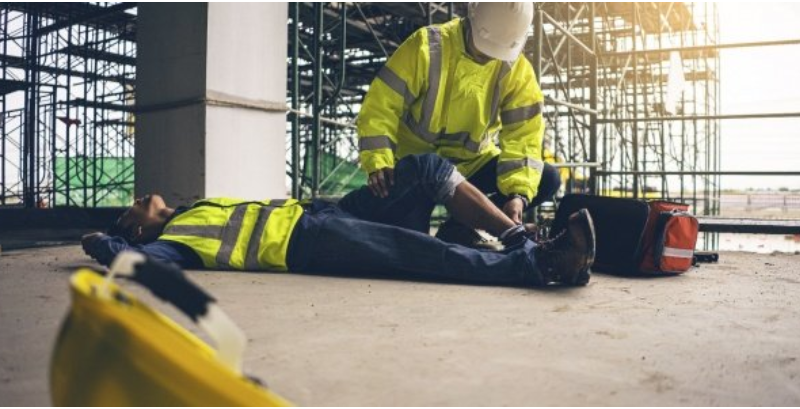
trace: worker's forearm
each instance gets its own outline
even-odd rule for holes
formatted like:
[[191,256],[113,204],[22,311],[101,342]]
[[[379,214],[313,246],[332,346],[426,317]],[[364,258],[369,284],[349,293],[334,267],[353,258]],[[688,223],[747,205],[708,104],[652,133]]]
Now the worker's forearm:
[[452,216],[459,222],[473,228],[483,229],[493,235],[498,236],[511,227],[515,226],[514,222],[491,202],[484,194],[469,182],[465,181],[456,187],[455,191],[451,199],[444,204]]

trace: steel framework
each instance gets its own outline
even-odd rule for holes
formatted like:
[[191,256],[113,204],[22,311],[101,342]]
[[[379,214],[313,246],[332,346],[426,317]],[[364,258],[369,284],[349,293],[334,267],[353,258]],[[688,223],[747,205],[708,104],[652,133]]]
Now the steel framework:
[[0,151],[0,205],[34,207],[70,206],[91,207],[128,204],[131,198],[133,185],[133,106],[135,71],[135,3],[4,3],[0,8],[0,59],[4,68],[0,85],[0,103],[2,107]]
[[358,153],[354,122],[369,85],[388,57],[413,31],[427,24],[443,22],[465,11],[465,5],[457,3],[290,3],[290,14],[288,99],[290,124],[287,143],[290,147],[287,167],[293,195],[299,197],[306,195],[339,195],[348,189],[363,182],[364,176],[357,166]]
[[[706,214],[716,214],[720,175],[663,176],[646,172],[698,172],[719,170],[718,119],[701,117],[718,115],[718,54],[712,50],[688,50],[693,47],[717,44],[716,10],[714,4],[688,5],[681,3],[544,3],[537,7],[534,29],[525,52],[534,65],[547,98],[545,114],[548,126],[545,143],[553,158],[569,170],[567,191],[585,191],[607,194],[672,198],[691,202]],[[357,155],[352,124],[370,81],[394,49],[416,28],[465,14],[463,3],[380,3],[370,4],[292,4],[289,90],[292,109],[289,166],[294,194],[339,194],[349,178],[359,175],[354,165]],[[667,92],[671,76],[685,83],[677,92]],[[677,114],[682,117],[643,122],[642,118]],[[674,53],[647,51],[674,47]],[[345,166],[350,173],[342,175],[337,172]]]
[[[533,28],[524,55],[532,61],[547,99],[544,114],[547,124],[545,143],[548,159],[564,169],[565,192],[585,192],[606,195],[670,199],[690,202],[697,213],[708,216],[719,215],[721,176],[731,174],[762,174],[755,172],[727,172],[720,169],[720,121],[746,118],[800,117],[800,113],[721,115],[719,49],[800,44],[800,40],[719,45],[716,3],[537,3]],[[0,206],[72,205],[92,207],[123,203],[130,198],[132,187],[136,15],[134,3],[77,4],[7,3],[0,7],[3,72],[0,93],[2,107],[1,180]],[[392,52],[417,28],[465,15],[465,3],[290,3],[288,25],[289,39],[287,91],[287,183],[295,197],[341,194],[365,181],[357,165],[358,153],[354,122],[369,84]],[[800,175],[800,172],[760,172],[767,174]]]

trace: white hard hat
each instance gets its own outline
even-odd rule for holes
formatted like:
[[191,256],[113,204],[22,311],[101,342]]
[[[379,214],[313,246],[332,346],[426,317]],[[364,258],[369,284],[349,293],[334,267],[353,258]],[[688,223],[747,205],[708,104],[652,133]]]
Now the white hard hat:
[[533,3],[529,2],[486,2],[476,3],[469,3],[468,16],[471,27],[471,35],[474,46],[481,52],[492,58],[508,61],[515,61],[524,47],[530,25],[532,21],[534,10]]

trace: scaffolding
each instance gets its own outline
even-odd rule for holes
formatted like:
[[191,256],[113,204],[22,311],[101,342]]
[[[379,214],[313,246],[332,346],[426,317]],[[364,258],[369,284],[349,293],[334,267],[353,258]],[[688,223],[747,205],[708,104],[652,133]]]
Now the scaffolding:
[[466,11],[464,3],[290,3],[288,103],[290,109],[287,145],[289,149],[287,170],[293,196],[338,196],[365,182],[365,176],[358,166],[358,153],[354,122],[370,83],[391,54],[416,29],[429,24],[445,22]]
[[[548,121],[549,137],[556,155],[566,157],[571,162],[588,162],[596,165],[570,178],[569,190],[620,196],[659,198],[687,201],[703,214],[716,214],[715,204],[719,195],[719,176],[701,173],[719,171],[719,120],[714,118],[719,111],[719,55],[713,48],[687,52],[691,47],[716,46],[718,38],[716,4],[656,3],[548,3],[538,10],[533,41],[528,46],[549,103],[545,115]],[[647,50],[675,50],[653,53]]]
[[[715,4],[688,5],[683,3],[543,3],[537,9],[535,24],[525,55],[532,61],[547,99],[545,117],[547,122],[546,147],[570,174],[565,192],[586,192],[638,197],[657,197],[688,201],[705,214],[718,214],[719,176],[694,173],[719,170],[718,120],[697,118],[719,114],[719,54],[711,50],[651,54],[643,50],[714,45],[718,40]],[[414,30],[427,24],[442,22],[466,13],[462,3],[291,4],[289,100],[292,107],[289,164],[294,194],[339,194],[347,187],[349,178],[361,177],[356,168],[357,146],[352,123],[369,84],[390,54]],[[642,120],[665,115],[681,115],[660,120]],[[670,88],[675,80],[683,82],[677,92]],[[685,172],[674,177],[656,173]]]
[[[547,159],[563,169],[564,191],[639,198],[655,198],[688,202],[700,216],[720,215],[721,176],[731,174],[796,175],[800,172],[727,172],[720,169],[720,120],[743,118],[799,117],[800,113],[725,115],[720,114],[720,48],[800,44],[800,40],[720,45],[717,6],[713,3],[537,3],[534,22],[524,54],[533,64],[546,98],[545,109]],[[2,109],[2,154],[0,206],[72,206],[92,207],[125,204],[132,196],[133,178],[136,7],[131,3],[5,3],[1,6],[3,75],[0,90]],[[286,180],[293,197],[339,196],[366,181],[359,167],[355,120],[371,81],[387,59],[412,32],[428,24],[440,23],[466,15],[466,3],[290,3],[288,20],[287,141]]]
[[133,185],[134,114],[133,107],[136,54],[135,33],[136,24],[135,3],[4,3],[0,8],[0,59],[4,68],[0,85],[0,136],[0,206],[36,208],[63,206],[91,207],[124,205],[131,202]]

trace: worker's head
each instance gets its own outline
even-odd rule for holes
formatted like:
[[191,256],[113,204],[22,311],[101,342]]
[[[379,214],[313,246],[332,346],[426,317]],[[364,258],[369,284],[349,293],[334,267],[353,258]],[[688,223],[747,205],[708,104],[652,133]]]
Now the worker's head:
[[162,232],[167,219],[167,214],[171,213],[171,209],[167,207],[162,197],[156,194],[150,194],[135,200],[132,206],[125,211],[108,231],[108,235],[121,237],[132,244],[145,244],[156,240]]
[[494,3],[483,2],[479,3],[469,3],[468,13],[471,29],[471,43],[481,53],[492,58],[507,61],[515,61],[522,51],[526,41],[533,16],[533,3],[527,2],[518,3],[512,2],[498,2]]

